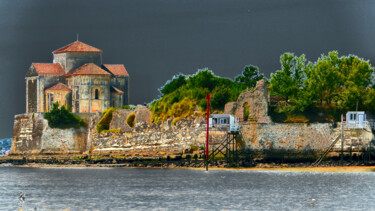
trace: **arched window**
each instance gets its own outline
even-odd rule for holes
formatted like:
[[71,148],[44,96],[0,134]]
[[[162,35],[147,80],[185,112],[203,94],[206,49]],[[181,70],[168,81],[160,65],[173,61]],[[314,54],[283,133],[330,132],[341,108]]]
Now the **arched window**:
[[95,89],[95,94],[94,99],[99,99],[99,90],[97,89]]

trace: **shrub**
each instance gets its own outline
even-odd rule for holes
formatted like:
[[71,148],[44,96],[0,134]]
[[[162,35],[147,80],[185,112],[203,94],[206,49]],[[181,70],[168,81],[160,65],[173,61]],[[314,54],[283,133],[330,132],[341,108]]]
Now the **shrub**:
[[83,120],[76,116],[67,109],[64,105],[59,108],[59,103],[57,102],[53,104],[53,107],[51,111],[45,113],[45,117],[48,121],[49,126],[52,128],[60,128],[62,129],[75,127],[74,128],[84,127],[87,126],[85,122]]
[[105,130],[109,130],[109,127],[112,120],[113,114],[113,112],[116,110],[112,107],[102,112],[104,113],[104,114],[100,121],[98,123],[96,127],[97,131],[99,133]]
[[120,108],[122,109],[126,109],[130,110],[131,109],[130,105],[125,105]]
[[135,118],[136,116],[134,112],[130,114],[129,114],[126,119],[127,124],[132,128],[134,127],[135,122]]

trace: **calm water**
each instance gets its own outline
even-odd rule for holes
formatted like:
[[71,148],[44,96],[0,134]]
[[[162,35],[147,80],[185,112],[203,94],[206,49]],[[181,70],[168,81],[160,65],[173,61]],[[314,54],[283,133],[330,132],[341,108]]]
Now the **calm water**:
[[[239,171],[217,170],[206,173],[202,170],[164,169],[50,169],[25,168],[8,168],[0,168],[0,210],[18,210],[18,193],[22,191],[27,194],[23,206],[23,210],[61,210],[65,209],[76,210],[158,210],[162,209],[173,210],[309,210],[375,210],[375,173],[294,173]],[[317,199],[312,203],[311,198]]]

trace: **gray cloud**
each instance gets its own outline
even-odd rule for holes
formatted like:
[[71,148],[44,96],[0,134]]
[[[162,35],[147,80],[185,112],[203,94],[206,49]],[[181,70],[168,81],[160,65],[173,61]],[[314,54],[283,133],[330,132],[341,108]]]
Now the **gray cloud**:
[[279,68],[279,55],[285,52],[305,53],[309,60],[314,60],[322,53],[326,53],[331,50],[337,50],[342,54],[353,53],[372,61],[375,55],[373,38],[375,37],[374,14],[375,1],[329,0],[259,0],[251,1],[239,0],[235,1],[225,0],[183,1],[165,0],[88,1],[80,0],[61,1],[53,0],[44,1],[38,0],[1,0],[0,5],[0,60],[1,64],[0,91],[1,100],[0,109],[1,122],[0,138],[12,136],[13,115],[25,112],[25,86],[24,75],[32,62],[52,62],[52,51],[74,41],[78,32],[80,40],[103,50],[103,63],[124,63],[131,77],[130,103],[135,104],[149,102],[158,96],[157,88],[161,86],[176,73],[192,74],[199,68],[209,67],[217,75],[232,78],[241,73],[244,65],[251,64],[259,66],[261,71],[267,75]]

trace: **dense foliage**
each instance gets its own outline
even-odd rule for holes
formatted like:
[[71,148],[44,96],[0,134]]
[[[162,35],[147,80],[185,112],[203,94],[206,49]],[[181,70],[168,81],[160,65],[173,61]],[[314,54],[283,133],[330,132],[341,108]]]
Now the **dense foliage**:
[[253,66],[246,66],[244,69],[243,74],[237,77],[234,81],[230,79],[216,76],[211,70],[205,69],[198,70],[197,73],[188,76],[180,74],[174,77],[170,80],[161,88],[159,90],[162,95],[160,99],[156,100],[151,103],[151,110],[154,122],[158,122],[160,119],[175,118],[184,118],[189,117],[195,114],[200,116],[206,109],[207,103],[206,94],[211,93],[211,106],[213,110],[223,110],[224,106],[227,102],[237,100],[238,95],[246,89],[254,87],[257,81],[264,77],[259,72],[258,68]]
[[255,87],[257,80],[266,79],[271,95],[284,98],[284,100],[272,105],[270,109],[270,114],[274,119],[286,122],[293,122],[324,121],[336,119],[345,111],[358,109],[373,112],[375,111],[375,98],[374,69],[369,62],[354,55],[343,56],[339,57],[337,51],[333,51],[323,55],[314,62],[308,61],[304,54],[297,56],[292,53],[285,53],[280,56],[281,69],[271,74],[269,82],[260,72],[257,67],[250,65],[245,67],[242,73],[233,80],[215,76],[211,70],[203,69],[192,75],[179,74],[171,79],[160,89],[161,97],[157,100],[153,101],[150,106],[154,122],[169,118],[177,119],[189,117],[196,115],[203,115],[206,108],[207,102],[205,98],[206,94],[211,93],[211,109],[221,111],[227,102],[237,100],[238,95],[246,89]]
[[48,121],[49,126],[53,128],[62,128],[60,129],[69,128],[73,128],[71,127],[77,128],[83,126],[85,128],[86,124],[83,120],[76,116],[67,109],[64,105],[59,108],[59,103],[57,102],[53,104],[53,107],[51,111],[45,113],[45,117]]
[[294,114],[315,111],[323,108],[328,109],[333,109],[335,114],[338,111],[356,110],[355,109],[370,111],[374,111],[375,107],[375,93],[373,87],[374,69],[369,62],[354,55],[343,56],[339,57],[337,51],[332,51],[327,55],[323,55],[314,62],[307,62],[304,54],[299,57],[287,52],[280,57],[281,69],[272,74],[270,81],[271,94],[285,98],[285,104],[279,106],[279,110],[287,111]]

